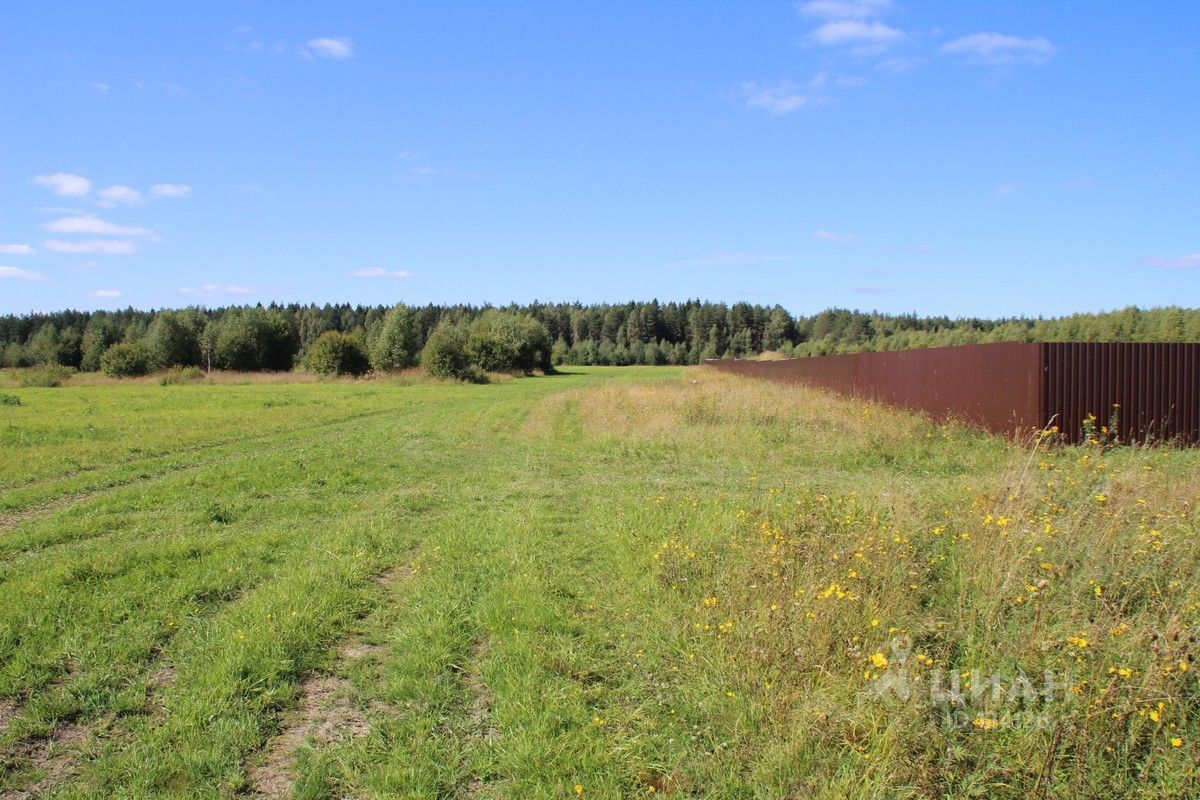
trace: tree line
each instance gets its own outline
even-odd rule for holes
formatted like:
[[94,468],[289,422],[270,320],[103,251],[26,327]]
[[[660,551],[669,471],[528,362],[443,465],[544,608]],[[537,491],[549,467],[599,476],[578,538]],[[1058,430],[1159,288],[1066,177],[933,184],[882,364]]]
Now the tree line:
[[423,363],[437,373],[466,379],[489,370],[545,371],[556,365],[694,364],[710,358],[748,358],[769,350],[795,357],[1005,341],[1200,341],[1200,309],[1173,307],[1080,314],[1057,318],[957,318],[830,309],[811,316],[794,316],[781,306],[692,301],[662,303],[655,301],[618,304],[538,303],[501,307],[454,306],[268,305],[148,310],[72,311],[0,316],[0,366],[17,367],[51,363],[93,372],[108,365],[113,374],[133,374],[176,365],[247,371],[305,368],[332,373],[403,369]]

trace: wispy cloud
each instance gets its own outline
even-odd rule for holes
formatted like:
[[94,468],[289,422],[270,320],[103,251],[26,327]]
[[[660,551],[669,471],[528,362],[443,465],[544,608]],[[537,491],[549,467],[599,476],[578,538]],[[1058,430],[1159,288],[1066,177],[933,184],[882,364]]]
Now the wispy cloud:
[[45,248],[53,252],[68,254],[104,254],[109,255],[132,254],[137,252],[137,245],[132,242],[121,240],[96,240],[72,242],[57,240],[47,240],[42,243]]
[[900,75],[909,71],[922,63],[923,59],[912,57],[892,57],[880,61],[875,67],[879,70],[894,75]]
[[241,285],[223,285],[208,283],[197,288],[187,287],[181,287],[179,292],[184,295],[208,298],[214,298],[251,295],[259,293],[257,288]]
[[378,277],[401,278],[407,278],[414,277],[414,273],[402,270],[389,270],[383,267],[376,266],[355,270],[352,274],[357,277]]
[[120,290],[112,289],[100,289],[92,292],[92,296],[99,298],[110,299],[119,298],[122,294]]
[[88,85],[97,92],[103,93],[107,93],[110,87],[107,83],[100,81],[90,81]]
[[969,63],[989,65],[999,65],[1013,63],[1042,64],[1055,54],[1055,46],[1043,37],[1025,38],[995,33],[981,32],[960,37],[942,46],[941,51],[946,54],[961,57]]
[[411,176],[421,178],[442,174],[447,171],[438,168],[428,163],[421,153],[406,149],[399,152],[396,156],[397,160],[407,164],[406,173]]
[[1016,194],[1021,186],[1016,183],[1006,183],[996,186],[993,191],[993,194],[997,196],[1010,196]]
[[864,78],[858,76],[842,74],[834,74],[823,72],[819,72],[808,82],[807,86],[811,88],[820,88],[828,86],[841,87],[857,87],[865,85],[868,81]]
[[139,190],[123,185],[113,185],[101,190],[97,194],[100,199],[99,204],[110,207],[117,204],[134,205],[143,202],[142,194]]
[[91,183],[87,178],[72,173],[58,172],[48,175],[40,175],[33,178],[34,183],[52,190],[57,196],[80,197],[87,195],[91,188]]
[[12,244],[0,244],[0,254],[9,255],[27,255],[32,253],[33,249],[29,244],[14,243]]
[[751,109],[764,110],[773,115],[781,116],[792,113],[810,104],[813,100],[795,84],[786,80],[770,85],[766,85],[750,82],[742,84],[741,91],[746,107]]
[[0,279],[37,280],[46,280],[46,276],[40,273],[9,266],[0,266]]
[[903,38],[905,34],[899,30],[877,21],[866,21],[853,19],[826,22],[810,34],[810,38],[817,43],[828,46],[845,45],[852,45],[864,50],[880,50]]
[[1200,268],[1200,253],[1195,253],[1172,258],[1155,257],[1144,260],[1145,265],[1151,267],[1170,269],[1187,269]]
[[798,10],[805,16],[829,20],[860,19],[875,17],[886,13],[891,10],[893,4],[892,0],[810,0],[798,3]]
[[824,229],[813,232],[813,238],[817,241],[840,244],[846,244],[856,241],[856,235],[848,233],[839,233]]
[[72,216],[46,222],[41,225],[42,229],[50,232],[64,234],[81,234],[127,236],[145,236],[150,235],[150,231],[142,227],[118,225],[91,215]]
[[345,60],[354,57],[354,50],[352,41],[345,37],[321,37],[307,41],[300,51],[304,56],[337,60]]
[[151,196],[166,198],[182,198],[187,197],[191,194],[192,190],[191,186],[187,184],[175,183],[159,183],[153,185],[150,190]]

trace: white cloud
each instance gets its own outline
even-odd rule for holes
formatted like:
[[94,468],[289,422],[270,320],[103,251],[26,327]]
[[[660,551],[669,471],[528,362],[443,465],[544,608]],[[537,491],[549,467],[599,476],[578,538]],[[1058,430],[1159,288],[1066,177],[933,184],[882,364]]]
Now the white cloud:
[[254,288],[240,285],[222,285],[210,283],[202,285],[198,288],[183,287],[179,290],[181,294],[209,298],[252,295],[260,291]]
[[856,237],[854,234],[838,233],[823,229],[813,232],[813,238],[818,241],[841,244],[846,244],[855,241]]
[[107,83],[99,81],[89,81],[89,86],[98,92],[103,93],[107,93],[110,87]]
[[895,75],[906,73],[921,63],[921,59],[908,57],[895,57],[882,60],[876,66],[877,69]]
[[1200,268],[1200,253],[1195,253],[1173,258],[1167,258],[1157,257],[1148,259],[1144,262],[1147,266],[1170,269],[1185,269]]
[[893,4],[891,0],[810,0],[798,4],[799,12],[806,16],[829,20],[861,19],[879,16],[891,10]]
[[14,243],[15,244],[0,244],[0,254],[13,255],[27,255],[32,253],[33,249],[30,245]]
[[943,45],[941,51],[946,54],[960,56],[970,63],[994,65],[1018,62],[1041,64],[1050,58],[1055,52],[1054,45],[1043,37],[1024,38],[994,33],[981,32],[961,37]]
[[414,277],[414,273],[401,270],[388,270],[382,267],[375,266],[356,270],[351,274],[358,277],[381,277],[404,278]]
[[879,22],[867,22],[859,20],[840,20],[823,24],[810,35],[813,40],[824,45],[841,45],[845,44],[864,45],[874,49],[881,49],[904,37],[904,32]]
[[51,189],[56,195],[63,196],[80,197],[85,195],[90,191],[91,183],[87,178],[71,173],[58,172],[50,175],[40,175],[33,178],[34,183]]
[[157,197],[172,198],[181,198],[189,196],[192,190],[190,185],[184,184],[163,183],[153,184],[150,190],[150,194]]
[[91,215],[72,216],[46,222],[41,225],[42,229],[54,233],[129,236],[142,236],[149,235],[150,231],[141,227],[121,226],[101,219]]
[[142,202],[142,193],[138,190],[128,186],[120,185],[114,185],[101,190],[97,194],[102,200],[101,205],[106,205],[123,204],[130,205],[137,204]]
[[46,280],[46,276],[40,273],[30,271],[8,266],[0,266],[0,279],[42,280]]
[[340,60],[352,58],[354,54],[353,43],[348,37],[322,37],[310,40],[301,49],[301,53],[309,57],[315,57]]
[[121,291],[114,289],[101,289],[93,292],[92,295],[98,298],[113,299],[118,298],[122,295]]
[[818,72],[808,83],[808,87],[817,88],[831,86],[844,88],[851,87],[859,87],[864,85],[869,81],[859,76],[843,74],[831,74],[823,72]]
[[137,252],[137,247],[135,243],[121,240],[96,240],[77,242],[69,242],[58,240],[48,240],[42,243],[45,248],[54,252],[70,254],[105,254],[109,255],[124,254],[132,254]]
[[754,83],[746,83],[741,86],[741,92],[747,108],[764,110],[774,115],[784,115],[792,113],[810,104],[812,100],[793,83],[785,80],[773,85],[765,85]]
[[1019,184],[1011,183],[1007,183],[996,186],[993,192],[996,196],[1010,196],[1015,194],[1019,189]]

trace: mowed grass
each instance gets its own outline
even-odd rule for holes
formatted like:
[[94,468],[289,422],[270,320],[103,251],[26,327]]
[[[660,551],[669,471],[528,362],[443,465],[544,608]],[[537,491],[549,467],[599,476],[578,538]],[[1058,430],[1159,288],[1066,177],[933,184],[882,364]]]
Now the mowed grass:
[[676,368],[569,368],[567,374],[478,386],[384,381],[160,386],[147,383],[8,390],[23,404],[0,407],[0,797],[293,797],[528,798],[671,796],[706,798],[1189,797],[1198,796],[1200,455],[1190,450],[1016,445],[972,430],[807,390]]

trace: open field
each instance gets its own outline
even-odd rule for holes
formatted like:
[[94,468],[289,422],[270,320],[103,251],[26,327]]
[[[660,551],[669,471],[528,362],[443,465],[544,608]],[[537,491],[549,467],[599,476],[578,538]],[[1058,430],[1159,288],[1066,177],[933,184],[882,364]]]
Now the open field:
[[694,798],[1193,797],[1200,795],[1200,452],[1168,449],[1021,446],[966,428],[826,395],[687,368],[571,368],[566,374],[483,385],[380,380],[160,386],[153,382],[3,389],[22,405],[0,405],[0,798],[218,797],[619,798],[662,794]]

